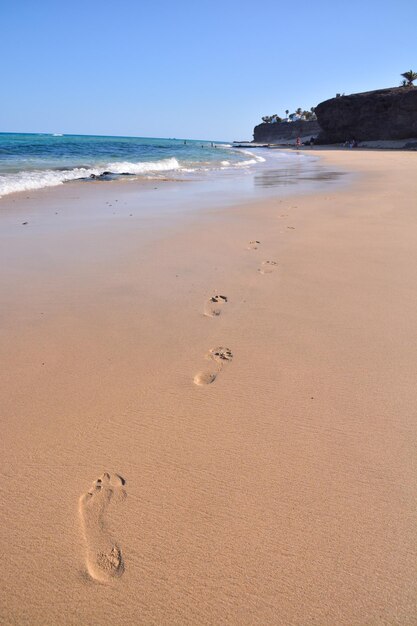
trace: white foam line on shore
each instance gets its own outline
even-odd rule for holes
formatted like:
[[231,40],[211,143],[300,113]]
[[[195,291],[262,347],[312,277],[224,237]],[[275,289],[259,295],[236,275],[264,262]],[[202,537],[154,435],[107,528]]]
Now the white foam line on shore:
[[102,175],[105,172],[110,172],[114,174],[125,174],[140,175],[155,172],[179,170],[181,167],[177,159],[173,158],[170,158],[152,162],[153,161],[135,163],[127,162],[116,162],[110,163],[105,166],[88,168],[84,167],[79,167],[68,170],[42,170],[22,171],[14,174],[4,175],[0,175],[0,197],[14,192],[33,190],[60,185],[68,181]]
[[174,157],[154,161],[132,162],[128,161],[114,162],[94,167],[77,167],[70,169],[54,170],[50,169],[40,170],[24,170],[20,172],[0,175],[0,197],[13,193],[38,189],[60,185],[66,182],[75,180],[101,176],[106,172],[117,175],[128,175],[149,177],[153,174],[157,175],[162,172],[174,171],[188,173],[199,171],[203,172],[228,169],[244,169],[265,162],[265,158],[248,150],[236,150],[230,149],[234,152],[251,158],[235,162],[224,160],[219,163],[214,161],[203,164],[188,162],[182,164]]

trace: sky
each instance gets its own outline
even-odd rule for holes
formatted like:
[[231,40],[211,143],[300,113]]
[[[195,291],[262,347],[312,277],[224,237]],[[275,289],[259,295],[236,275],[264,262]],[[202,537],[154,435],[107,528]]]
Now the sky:
[[0,0],[0,53],[2,61],[2,93],[0,99],[0,132],[48,132],[221,140],[248,140],[263,115],[285,115],[285,110],[307,109],[339,93],[352,93],[399,85],[402,73],[410,69],[417,71],[416,0],[349,0],[317,0],[290,2],[267,0],[170,0],[81,0]]

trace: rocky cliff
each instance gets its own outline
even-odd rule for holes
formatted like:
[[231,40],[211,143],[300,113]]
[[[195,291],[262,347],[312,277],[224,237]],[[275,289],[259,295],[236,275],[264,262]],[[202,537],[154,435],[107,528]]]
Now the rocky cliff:
[[259,143],[284,143],[291,140],[295,140],[298,136],[303,137],[316,137],[320,131],[320,128],[317,121],[295,121],[297,122],[283,123],[272,123],[268,124],[264,123],[257,125],[254,129],[254,142]]
[[315,109],[318,122],[322,130],[319,137],[320,143],[334,143],[352,139],[360,141],[371,140],[412,138],[417,137],[417,87],[399,87],[337,97],[320,103]]

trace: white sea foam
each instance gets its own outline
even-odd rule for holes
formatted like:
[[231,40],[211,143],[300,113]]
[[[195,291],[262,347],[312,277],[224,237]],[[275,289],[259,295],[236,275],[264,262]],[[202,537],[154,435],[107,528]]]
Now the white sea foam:
[[102,170],[91,168],[75,168],[71,170],[62,171],[46,170],[23,171],[15,174],[4,175],[0,176],[0,197],[15,192],[32,190],[59,185],[66,181],[87,177],[93,174],[98,175],[102,173]]
[[[250,151],[246,150],[239,150],[240,153],[243,154],[247,155],[251,157],[251,164],[254,162],[265,162],[266,159],[263,157],[259,155],[257,155]],[[247,162],[248,164],[249,162],[249,161]],[[241,162],[244,163],[246,163],[245,162]]]
[[236,167],[241,168],[247,167],[250,165],[256,164],[257,161],[254,159],[250,159],[238,163],[237,162]]
[[[259,155],[255,154],[251,151],[242,149],[231,149],[236,154],[245,155],[251,157],[243,161],[238,162],[234,164],[234,167],[240,168],[244,168],[248,167],[257,163],[262,163],[266,161],[266,159]],[[220,165],[226,165],[227,161],[222,161]]]
[[101,167],[89,168],[80,167],[68,170],[42,170],[22,171],[17,173],[5,175],[0,175],[0,197],[15,192],[32,190],[59,185],[65,182],[82,178],[88,178],[93,175],[98,176],[106,172],[111,172],[117,174],[123,173],[136,175],[156,173],[163,171],[169,171],[181,169],[179,162],[174,158],[162,159],[164,160],[133,163],[134,162],[113,162]]
[[126,174],[137,176],[143,176],[147,178],[158,177],[161,172],[175,172],[191,173],[197,171],[203,172],[210,171],[217,168],[221,169],[236,168],[241,169],[266,161],[263,157],[246,150],[240,150],[239,153],[251,158],[236,162],[225,160],[218,162],[203,162],[199,163],[187,162],[181,163],[174,157],[154,161],[132,162],[128,161],[120,162],[111,162],[93,167],[80,167],[64,170],[54,170],[50,169],[40,170],[24,170],[20,172],[0,175],[0,197],[11,193],[31,190],[60,185],[68,181],[95,176],[99,176],[105,172],[109,172],[117,175]]
[[125,173],[138,175],[150,172],[171,171],[180,169],[181,165],[176,158],[168,158],[159,161],[137,162],[138,163],[128,162],[119,162],[109,163],[106,167],[104,171],[108,171],[119,174]]

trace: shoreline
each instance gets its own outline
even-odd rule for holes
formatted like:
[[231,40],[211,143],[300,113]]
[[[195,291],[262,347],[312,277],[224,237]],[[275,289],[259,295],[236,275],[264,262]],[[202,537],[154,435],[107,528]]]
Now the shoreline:
[[[319,151],[336,151],[340,150],[345,151],[351,149],[338,143],[334,144],[325,144],[303,145],[299,148],[296,145],[296,138],[290,143],[270,143],[238,142],[233,142],[233,147],[238,149],[259,148],[269,148],[269,149]],[[417,138],[410,138],[403,140],[366,140],[358,144],[353,150],[388,151],[400,151],[413,152],[417,150]],[[303,135],[302,139],[306,139]]]
[[[183,207],[190,207],[194,204],[201,208],[233,206],[242,203],[249,204],[276,196],[283,197],[291,195],[296,190],[298,194],[318,193],[326,190],[326,180],[334,179],[335,185],[342,186],[350,183],[349,174],[342,167],[329,170],[323,165],[324,160],[307,154],[303,155],[300,150],[299,156],[307,159],[302,162],[285,162],[271,160],[259,167],[247,171],[215,172],[200,177],[190,178],[167,177],[150,179],[130,178],[111,180],[72,180],[56,185],[30,190],[17,191],[0,197],[0,209],[3,213],[18,211],[24,213],[25,209],[33,205],[40,208],[43,204],[47,207],[52,206],[56,203],[66,205],[71,199],[87,203],[91,214],[95,212],[94,206],[105,205],[116,207],[114,202],[122,202],[132,209],[135,205],[144,209],[166,213],[167,206],[181,212]],[[285,158],[288,152],[284,149],[278,152]]]
[[[136,197],[113,220],[107,185],[103,193],[57,193],[69,200],[62,212],[53,193],[33,194],[39,224],[16,225],[15,207],[0,216],[4,224],[0,279],[2,299],[1,357],[7,368],[0,374],[2,414],[6,416],[2,446],[1,539],[8,548],[8,569],[0,591],[0,615],[5,623],[63,623],[294,624],[412,624],[415,618],[415,530],[415,353],[416,215],[410,199],[416,197],[415,156],[410,152],[319,151],[323,167],[351,172],[350,184],[328,185],[315,192],[255,199],[253,203],[221,203],[221,192],[210,201],[201,196],[194,211],[129,214]],[[104,471],[111,475],[113,493],[127,492],[102,511],[105,537],[81,498]],[[105,553],[109,544],[117,546],[113,576],[91,564],[95,553]],[[216,376],[209,384],[194,384],[199,373]],[[214,358],[223,347],[231,350],[224,360]],[[101,479],[103,493],[110,494],[106,477]],[[42,195],[49,203],[36,206]]]
[[[309,180],[319,180],[322,167],[317,156],[288,149],[272,150],[262,156],[256,148],[250,150],[231,150],[230,154],[241,152],[246,160],[222,161],[215,166],[204,167],[209,164],[201,163],[190,169],[185,161],[180,162],[174,157],[155,162],[155,170],[145,173],[117,173],[121,165],[135,169],[150,167],[150,162],[126,163],[113,163],[114,170],[104,171],[101,175],[79,176],[81,166],[59,169],[55,172],[62,175],[67,171],[70,177],[66,179],[54,179],[53,183],[47,179],[47,175],[55,173],[48,169],[33,170],[33,174],[38,176],[39,180],[27,181],[27,185],[34,183],[44,185],[4,192],[0,197],[0,207],[15,201],[40,197],[45,193],[47,198],[56,189],[57,200],[66,193],[61,189],[66,188],[71,190],[94,189],[122,190],[137,192],[153,190],[170,187],[188,185],[196,194],[228,196],[227,203],[247,201],[246,194],[252,200],[257,200],[261,193],[253,193],[252,186],[265,187],[270,185],[263,185],[262,178],[271,171],[280,172],[282,177],[281,187],[290,181],[292,185],[296,179],[300,188],[304,172],[309,175]],[[164,170],[164,175],[158,172],[158,164],[175,161],[177,165],[171,170]],[[104,168],[101,164],[87,166],[96,172]],[[13,174],[23,177],[31,173],[23,170]],[[4,173],[1,177],[5,185],[8,174]],[[169,198],[165,198],[162,203],[169,202]],[[304,184],[305,191],[311,190]],[[76,172],[77,178],[71,176]],[[291,176],[295,180],[287,180]]]

